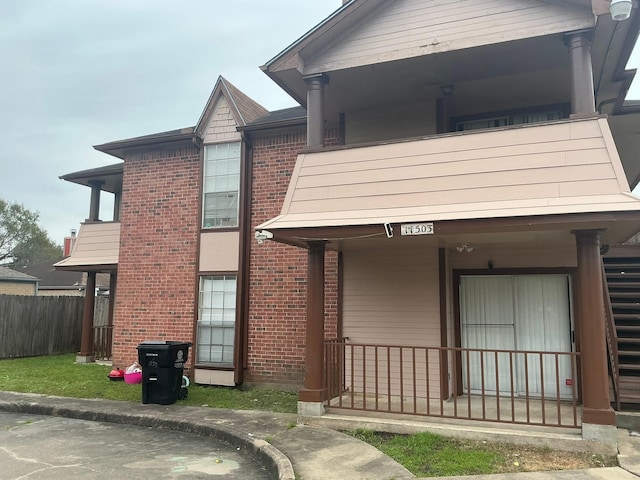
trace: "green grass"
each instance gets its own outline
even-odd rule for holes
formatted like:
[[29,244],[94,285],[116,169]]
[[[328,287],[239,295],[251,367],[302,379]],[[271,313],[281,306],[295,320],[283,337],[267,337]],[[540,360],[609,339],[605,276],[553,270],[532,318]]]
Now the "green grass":
[[425,477],[489,474],[499,471],[499,466],[505,463],[505,458],[501,455],[488,449],[468,449],[452,440],[426,432],[410,435],[399,435],[387,434],[365,430],[354,430],[347,433],[374,446],[404,466],[415,475]]
[[[0,360],[0,390],[19,392],[34,393],[80,398],[99,398],[137,402],[141,402],[142,394],[140,384],[130,385],[120,381],[110,381],[107,376],[112,367],[95,364],[78,365],[74,363],[76,355],[47,356]],[[256,389],[245,391],[236,388],[199,386],[191,384],[188,398],[177,403],[182,405],[205,406],[220,408],[269,411],[289,413],[296,413],[297,405],[297,393],[274,390]]]
[[522,445],[494,443],[483,441],[467,441],[448,438],[426,432],[410,435],[398,435],[359,429],[345,432],[374,446],[401,464],[418,477],[456,476],[534,471],[563,470],[594,468],[618,465],[615,455],[604,456],[587,453],[555,451],[547,447],[535,447]]

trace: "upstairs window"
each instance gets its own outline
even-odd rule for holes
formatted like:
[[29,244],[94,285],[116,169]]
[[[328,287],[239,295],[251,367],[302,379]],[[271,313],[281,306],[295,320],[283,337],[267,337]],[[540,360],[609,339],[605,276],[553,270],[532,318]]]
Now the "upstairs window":
[[238,219],[239,211],[240,161],[240,142],[205,146],[205,153],[203,199],[203,228],[237,227],[239,223]]
[[569,116],[569,105],[553,105],[545,107],[504,112],[458,117],[453,119],[454,131],[466,131],[501,127],[505,126],[543,122],[563,119]]

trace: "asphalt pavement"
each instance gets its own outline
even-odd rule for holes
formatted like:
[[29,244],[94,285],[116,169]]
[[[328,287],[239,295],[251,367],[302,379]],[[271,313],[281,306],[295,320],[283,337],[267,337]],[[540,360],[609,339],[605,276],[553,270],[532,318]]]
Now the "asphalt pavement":
[[110,480],[114,478],[133,480],[146,480],[183,479],[196,480],[218,478],[244,480],[269,480],[272,476],[263,466],[250,456],[226,442],[178,431],[39,415],[24,413],[0,412],[0,479],[57,480]]
[[[398,480],[415,478],[409,471],[373,447],[331,428],[297,423],[297,415],[252,411],[243,411],[174,405],[139,404],[93,399],[79,399],[7,392],[0,392],[0,411],[86,420],[94,422],[144,427],[153,433],[171,430],[224,442],[245,456],[255,458],[273,478],[284,480]],[[504,475],[453,477],[462,480],[572,480],[576,479],[624,480],[637,479],[640,474],[640,438],[626,430],[618,429],[620,467],[570,471],[521,473]],[[568,437],[541,432],[539,440],[551,448],[565,449]],[[410,422],[403,420],[395,420],[396,427],[408,427]],[[374,419],[361,418],[351,421],[359,421],[364,425],[371,425]],[[7,448],[5,441],[0,438],[0,448]],[[450,425],[451,429],[465,429],[459,425]],[[443,433],[444,425],[438,425],[438,433]],[[521,432],[533,440],[532,432]],[[496,433],[488,429],[486,435],[490,437]],[[111,453],[104,445],[105,455]],[[325,421],[330,421],[332,416],[326,416]],[[517,427],[509,426],[511,433]]]

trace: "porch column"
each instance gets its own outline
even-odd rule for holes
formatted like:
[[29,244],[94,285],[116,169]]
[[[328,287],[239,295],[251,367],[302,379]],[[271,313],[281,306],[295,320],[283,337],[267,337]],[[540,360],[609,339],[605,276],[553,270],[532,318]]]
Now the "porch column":
[[101,192],[101,187],[104,182],[96,180],[97,181],[90,181],[89,183],[91,186],[91,193],[90,208],[89,217],[86,221],[99,221],[100,200]]
[[325,241],[313,241],[308,243],[307,301],[306,322],[306,343],[304,387],[299,393],[298,413],[304,416],[321,416],[324,412],[323,402],[326,398],[326,391],[324,383],[324,268]]
[[587,439],[605,441],[615,440],[615,414],[610,404],[606,344],[603,295],[600,260],[600,230],[573,231],[576,238],[577,252],[578,307],[580,328],[579,329],[581,352],[583,404],[582,415],[583,438]]
[[591,31],[581,31],[566,35],[566,40],[569,50],[572,75],[571,109],[571,113],[578,115],[591,114],[595,113],[595,100],[591,54]]
[[116,192],[114,195],[113,219],[114,222],[120,221],[120,213],[122,196],[122,192]]
[[303,77],[307,85],[307,146],[312,147],[322,147],[324,143],[324,86],[328,81],[328,77],[323,74],[316,74]]
[[110,328],[108,332],[107,355],[110,359],[112,355],[113,335],[113,323],[115,307],[115,302],[117,283],[117,271],[110,272],[109,293],[108,316],[108,322],[107,324]]
[[83,310],[81,341],[81,348],[76,357],[76,363],[90,363],[94,362],[93,341],[93,322],[95,303],[96,272],[87,272],[87,277]]

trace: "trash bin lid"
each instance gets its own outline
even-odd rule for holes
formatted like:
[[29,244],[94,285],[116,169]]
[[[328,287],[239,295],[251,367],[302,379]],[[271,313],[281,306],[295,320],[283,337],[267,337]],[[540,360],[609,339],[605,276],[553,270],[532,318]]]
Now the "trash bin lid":
[[191,342],[169,341],[152,340],[148,340],[140,343],[137,347],[139,349],[146,349],[150,348],[157,349],[165,349],[174,348],[189,347],[193,344]]

